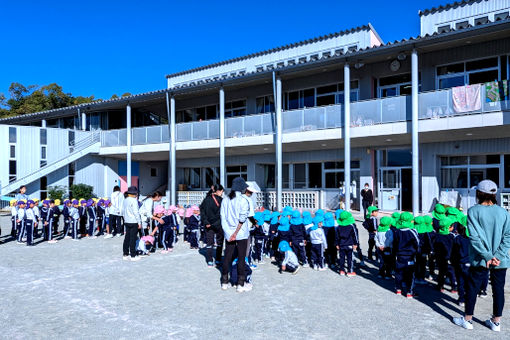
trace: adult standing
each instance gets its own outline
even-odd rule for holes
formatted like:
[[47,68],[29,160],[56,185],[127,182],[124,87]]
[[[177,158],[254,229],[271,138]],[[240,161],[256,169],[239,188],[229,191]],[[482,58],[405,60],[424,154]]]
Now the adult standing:
[[28,195],[26,195],[26,187],[27,186],[24,185],[20,186],[19,191],[15,196],[15,198],[17,201],[24,200],[28,200]]
[[140,230],[141,236],[148,235],[151,226],[154,208],[156,202],[160,202],[162,198],[162,192],[156,191],[153,193],[143,201],[142,205],[139,210],[140,210],[141,219],[142,223],[142,227]]
[[217,246],[215,259],[217,264],[219,264],[221,260],[223,248],[224,238],[221,222],[221,218],[220,213],[224,190],[223,186],[220,184],[216,184],[212,186],[211,190],[205,198],[200,206],[200,211],[202,223],[204,225],[206,234],[206,259],[208,267],[214,267],[213,256],[213,251],[215,240]]
[[365,188],[361,190],[362,202],[363,212],[364,210],[363,216],[366,216],[367,210],[369,206],[373,205],[373,203],[374,199],[372,190],[370,188],[368,183],[365,183],[364,187]]
[[124,234],[124,229],[122,225],[122,210],[124,199],[124,195],[122,194],[119,186],[114,186],[113,191],[111,195],[111,205],[109,208],[109,222],[111,231],[114,237],[116,235],[119,237]]
[[248,218],[250,210],[250,204],[247,197],[243,195],[248,187],[245,181],[242,177],[238,177],[233,180],[231,191],[227,197],[222,201],[220,213],[221,217],[221,223],[226,242],[225,253],[222,269],[221,288],[224,290],[228,289],[230,267],[236,250],[238,259],[237,264],[237,292],[250,291],[251,285],[245,285],[245,262],[244,258],[247,249],[248,239],[250,235],[249,228],[246,222]]
[[131,256],[131,261],[137,261],[141,258],[136,256],[136,247],[137,233],[138,229],[141,229],[141,220],[137,196],[138,196],[138,190],[136,186],[132,186],[128,188],[126,193],[128,197],[124,200],[122,209],[125,228],[126,228],[126,233],[123,244],[123,260],[129,260],[129,256]]
[[466,283],[466,292],[465,313],[464,317],[457,317],[453,319],[454,323],[466,329],[473,329],[472,319],[477,296],[484,280],[490,275],[493,297],[493,316],[484,322],[493,331],[500,331],[500,322],[504,305],[504,288],[507,269],[510,265],[510,215],[501,207],[497,205],[496,196],[498,189],[496,184],[490,180],[483,180],[478,184],[476,194],[478,204],[472,207],[468,211],[467,228],[469,232],[470,246],[469,250],[470,262],[469,274]]

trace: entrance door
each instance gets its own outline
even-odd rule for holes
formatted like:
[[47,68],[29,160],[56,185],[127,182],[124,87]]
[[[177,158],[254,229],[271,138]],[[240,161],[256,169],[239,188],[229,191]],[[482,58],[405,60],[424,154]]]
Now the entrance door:
[[379,194],[379,202],[381,210],[392,211],[404,210],[408,211],[412,211],[412,172],[411,168],[400,168],[384,168],[380,169]]
[[403,168],[401,171],[401,195],[402,193],[401,200],[401,210],[406,211],[412,211],[412,169],[407,168]]

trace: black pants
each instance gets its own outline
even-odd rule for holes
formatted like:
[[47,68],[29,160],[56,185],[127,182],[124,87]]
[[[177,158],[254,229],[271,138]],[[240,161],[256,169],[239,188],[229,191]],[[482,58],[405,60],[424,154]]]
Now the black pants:
[[371,261],[372,260],[375,258],[376,258],[376,254],[374,254],[374,248],[376,248],[375,241],[375,233],[373,234],[369,233],[368,246],[368,257]]
[[484,267],[471,267],[469,270],[469,275],[466,282],[465,311],[465,315],[473,315],[476,302],[477,295],[489,271],[490,271],[490,278],[493,295],[493,316],[501,318],[505,300],[504,293],[504,289],[506,273],[506,268],[502,269],[491,268],[490,270]]
[[414,282],[415,262],[413,256],[397,256],[395,266],[395,286],[396,290],[402,290],[403,284],[405,282],[407,289],[407,293],[412,294],[414,293]]
[[117,215],[112,215],[112,213],[109,217],[110,231],[113,235],[119,234],[119,232],[122,236],[124,233],[124,231],[122,227],[122,223],[121,216]]
[[215,261],[221,261],[223,249],[224,238],[224,234],[222,229],[216,230],[211,227],[206,229],[206,250],[207,248],[206,257],[206,262],[213,262],[213,251],[215,240],[217,245],[216,252]]
[[238,286],[244,286],[245,278],[245,262],[244,258],[246,254],[248,241],[247,238],[243,240],[233,241],[231,242],[227,241],[226,243],[224,261],[223,260],[221,283],[224,284],[228,284],[229,280],[229,274],[231,265],[233,260],[234,252],[237,249],[238,258],[237,265],[238,283],[237,281]]
[[455,264],[454,266],[457,283],[459,299],[457,300],[460,302],[465,302],[465,291],[466,285],[469,275],[469,268],[470,268],[469,264]]
[[384,277],[391,277],[392,260],[391,249],[392,248],[385,248],[382,252],[381,250],[377,248],[376,251],[377,251],[377,255],[379,259],[379,275],[383,276]]
[[126,231],[126,233],[123,244],[123,255],[126,256],[131,255],[131,257],[135,257],[136,255],[136,250],[135,252],[136,245],[138,226],[138,224],[134,223],[125,223]]
[[370,202],[368,201],[362,200],[362,205],[364,213],[363,214],[363,218],[365,218],[367,213],[367,209],[370,205]]
[[347,272],[350,273],[354,271],[353,268],[352,258],[353,256],[353,251],[352,247],[341,247],[339,251],[339,270],[341,271],[345,271],[345,262],[347,259]]
[[437,259],[437,263],[439,271],[438,277],[437,281],[439,290],[444,288],[444,286],[445,278],[448,277],[450,281],[450,285],[452,289],[452,290],[456,290],[457,286],[454,269],[452,265],[450,264],[449,264],[448,260],[442,259]]

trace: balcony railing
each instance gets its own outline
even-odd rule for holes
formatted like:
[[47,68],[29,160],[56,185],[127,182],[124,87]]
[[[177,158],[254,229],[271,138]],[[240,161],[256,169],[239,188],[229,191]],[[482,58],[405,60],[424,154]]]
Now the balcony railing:
[[[485,113],[510,109],[510,100],[504,100],[488,101],[486,84],[482,84],[470,88],[462,99],[463,88],[441,90],[419,93],[419,119],[432,119],[460,115]],[[351,103],[351,127],[360,127],[381,124],[407,121],[411,119],[411,96],[394,96],[396,97],[380,98],[354,102]],[[283,133],[288,133],[339,128],[343,127],[344,108],[343,104],[306,108],[282,112]],[[225,138],[240,138],[253,136],[272,135],[275,131],[275,125],[272,113],[259,114],[225,119]],[[176,125],[176,141],[180,142],[219,139],[219,120],[208,120],[197,122],[181,123]],[[168,125],[135,128],[132,129],[132,145],[138,145],[168,142]],[[126,129],[104,131],[102,137],[102,146],[108,147],[126,145]]]

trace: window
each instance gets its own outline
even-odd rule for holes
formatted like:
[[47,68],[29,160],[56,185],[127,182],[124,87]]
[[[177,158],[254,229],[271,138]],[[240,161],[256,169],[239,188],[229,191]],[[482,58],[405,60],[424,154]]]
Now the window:
[[205,177],[206,183],[206,187],[209,188],[214,185],[220,183],[220,169],[217,167],[213,168],[206,168],[205,171],[206,175]]
[[41,147],[41,159],[46,159],[46,147],[42,146],[44,147]]
[[246,100],[236,100],[238,101],[233,101],[225,103],[225,117],[236,117],[244,115],[246,115]]
[[391,149],[387,150],[382,150],[382,166],[412,166],[412,155],[411,150],[405,149]]
[[504,185],[502,185],[506,188],[509,188],[510,186],[510,155],[505,155],[504,158]]
[[9,143],[16,143],[17,139],[16,132],[16,128],[14,127],[9,127]]
[[[332,161],[324,163],[325,183],[325,188],[339,188],[344,185],[344,161]],[[360,174],[360,160],[355,160],[351,162],[351,181],[359,182]]]
[[179,123],[190,122],[194,120],[194,114],[192,109],[186,109],[184,110],[176,111],[176,123]]
[[16,180],[17,170],[17,165],[16,160],[10,160],[9,163],[9,182]]
[[302,90],[289,92],[285,95],[288,97],[287,108],[289,110],[315,106],[315,88],[310,88],[312,89],[308,89]]
[[227,175],[227,187],[230,188],[234,179],[238,177],[242,177],[243,179],[247,180],[247,168],[246,164],[241,166],[228,166],[226,170],[227,170],[226,177]]
[[308,187],[311,188],[322,188],[322,164],[320,163],[309,163],[308,166],[308,174],[309,180]]
[[436,73],[437,77],[437,87],[441,89],[459,86],[475,84],[499,80],[499,57],[493,57],[491,58],[481,59],[477,60],[453,64],[441,66],[437,67]]
[[306,174],[306,164],[294,164],[294,188],[298,189],[301,188],[305,188],[307,187]]
[[379,89],[380,97],[382,98],[394,96],[407,95],[411,95],[411,76],[410,72],[405,74],[395,75],[394,76],[384,77],[379,79]]
[[196,113],[195,120],[199,121],[216,119],[218,118],[217,111],[217,106],[215,105],[211,105],[209,106],[201,107],[196,109]]
[[150,168],[150,176],[153,177],[157,177],[157,168]]
[[10,158],[14,158],[16,157],[15,153],[16,155],[15,149],[15,145],[10,145]]
[[276,184],[275,177],[276,177],[275,170],[275,165],[273,164],[265,164],[267,165],[263,165],[264,171],[264,182],[263,184],[265,188],[275,188]]
[[68,187],[71,188],[71,187],[74,183],[75,173],[75,162],[71,162],[68,166]]
[[45,129],[41,129],[40,132],[40,144],[42,145],[46,145],[47,143],[47,130]]
[[200,189],[201,187],[201,180],[200,182],[201,176],[201,168],[185,168],[184,171],[184,177],[185,177],[184,181],[188,188],[195,189]]
[[441,167],[441,187],[444,189],[453,189],[457,188],[464,189],[474,188],[482,179],[490,179],[499,185],[500,159],[500,155],[494,154],[492,155],[455,156],[448,156],[440,157]]
[[265,96],[256,98],[256,104],[257,108],[256,109],[258,114],[263,113],[267,113],[274,112],[275,110],[275,106],[274,99],[273,95],[267,95],[269,96]]

